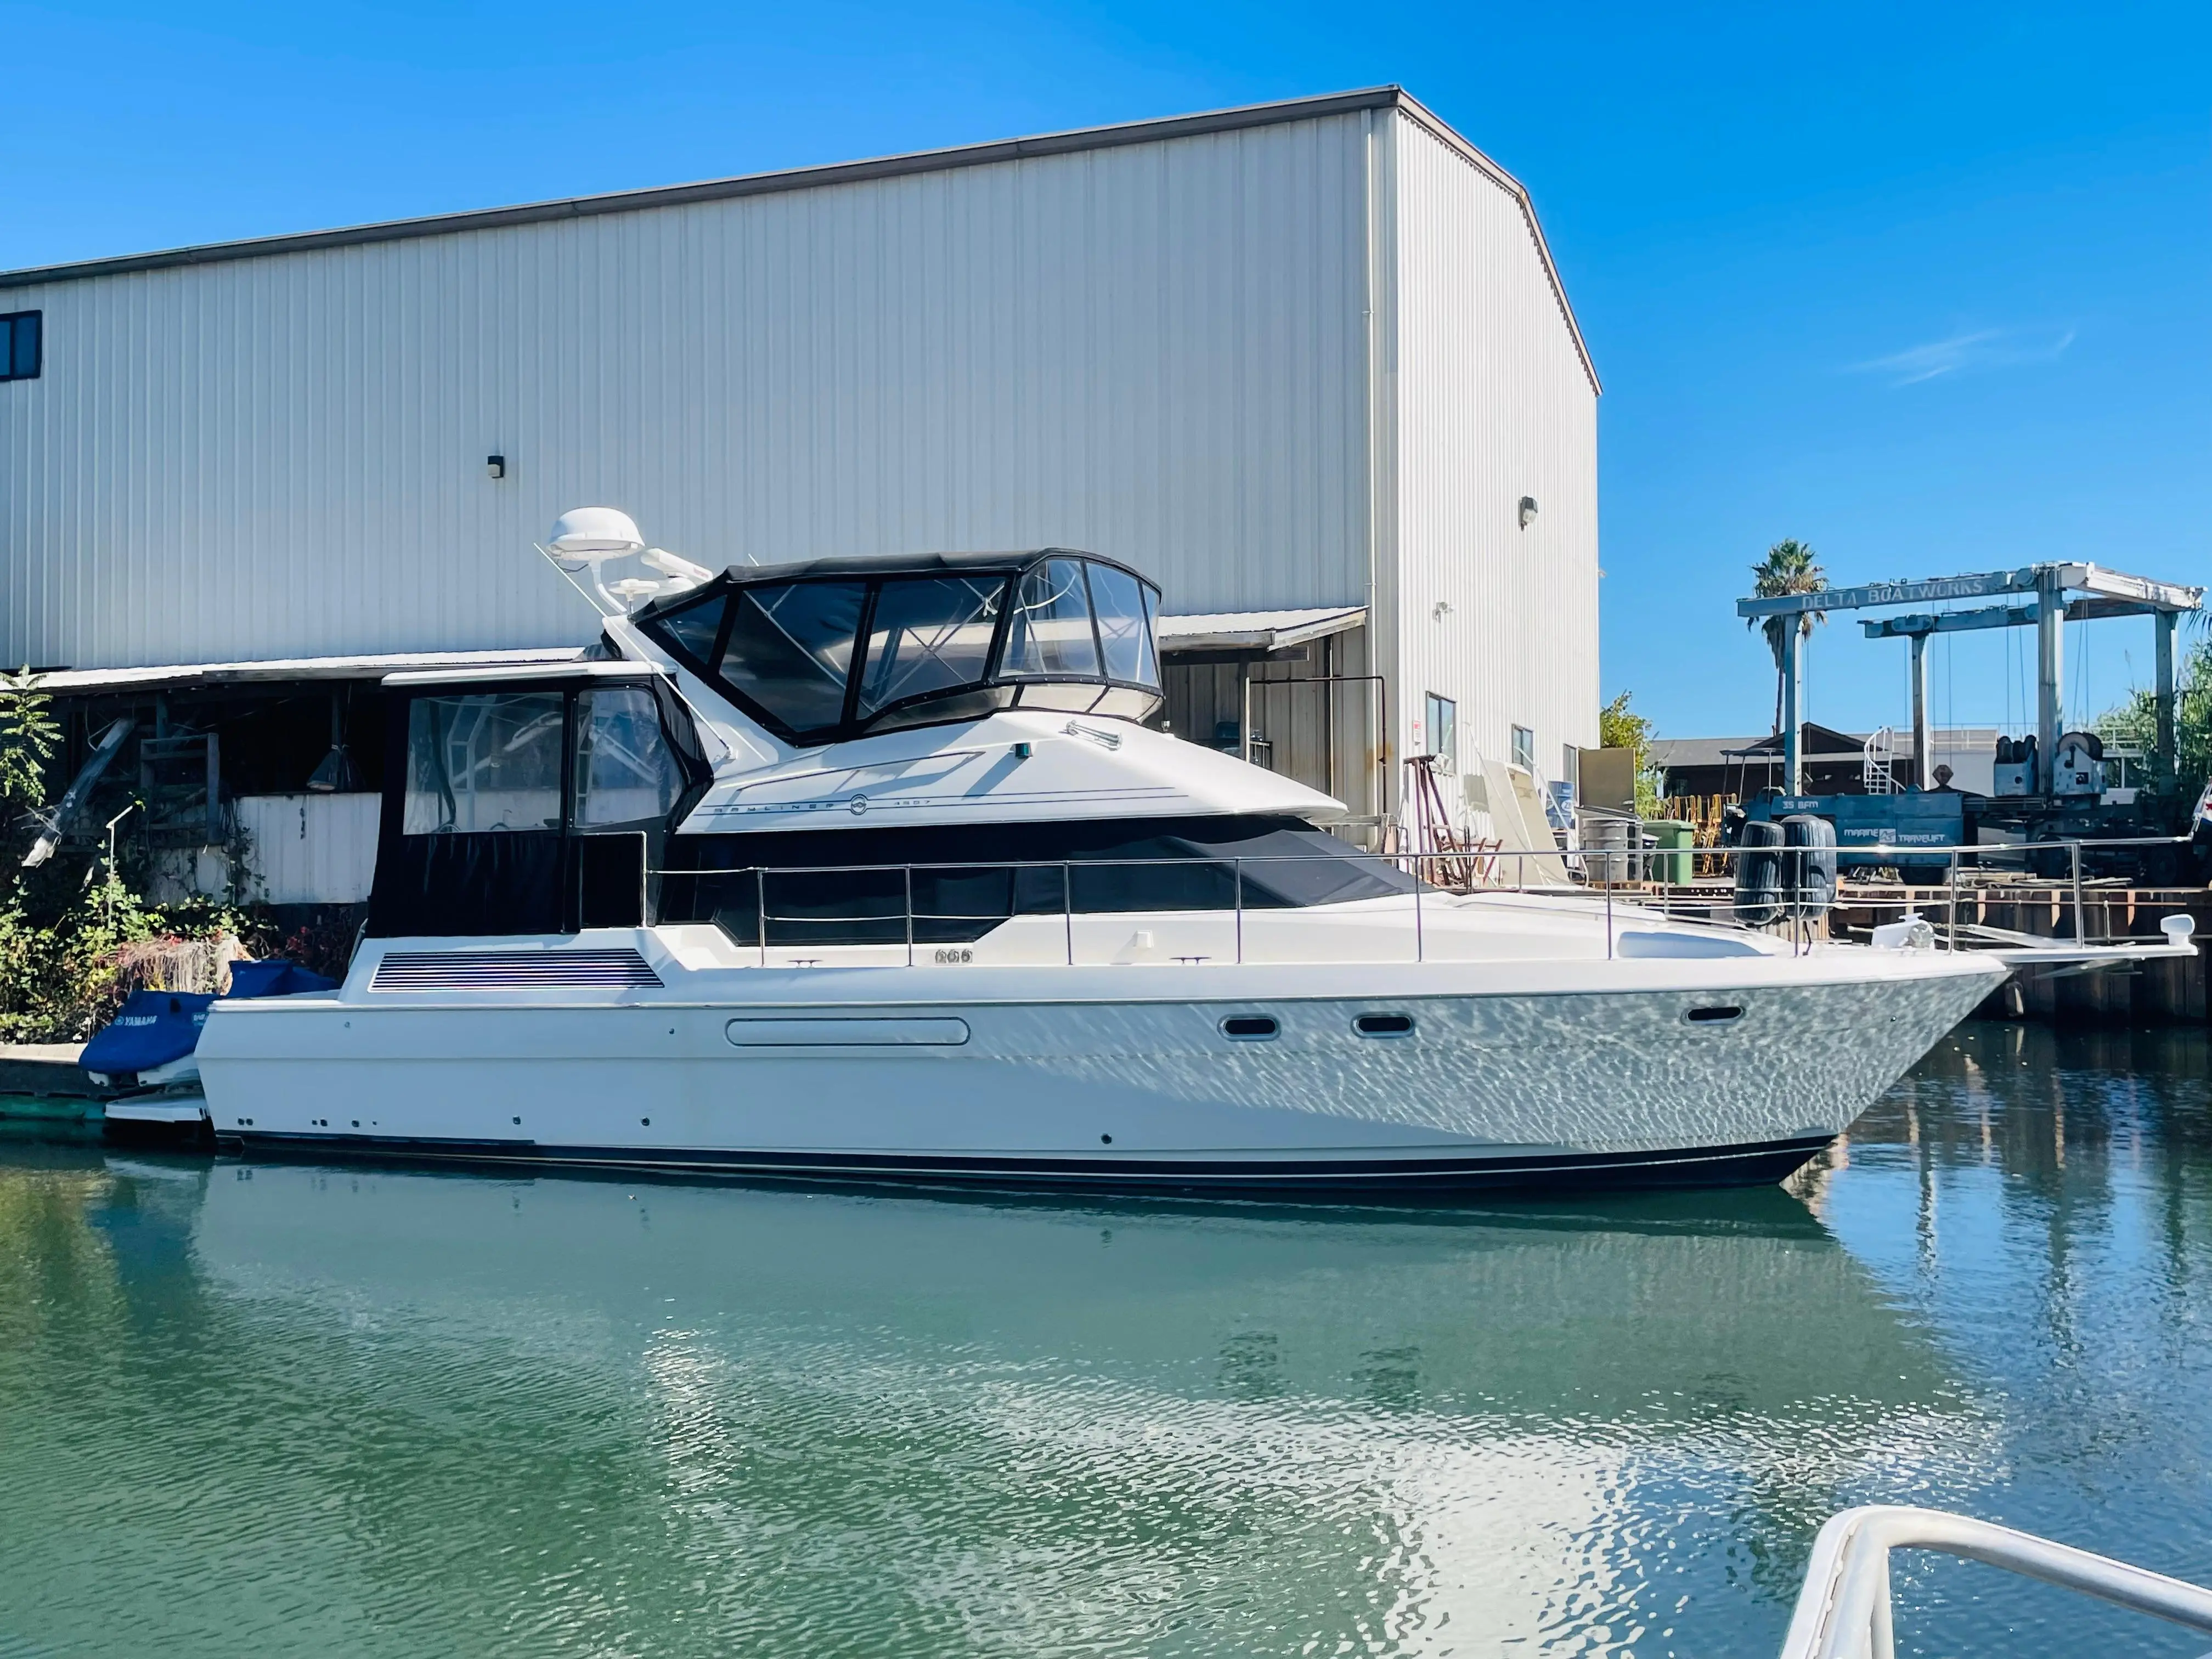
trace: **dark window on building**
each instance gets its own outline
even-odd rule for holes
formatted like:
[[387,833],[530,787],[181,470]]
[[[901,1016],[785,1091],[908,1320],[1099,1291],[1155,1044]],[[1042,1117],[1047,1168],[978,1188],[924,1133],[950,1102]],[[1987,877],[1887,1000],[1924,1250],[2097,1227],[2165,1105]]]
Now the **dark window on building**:
[[1455,771],[1457,767],[1456,706],[1455,700],[1431,692],[1426,694],[1425,713],[1427,732],[1426,744],[1428,751],[1436,757],[1439,769],[1448,772]]
[[42,313],[33,311],[0,315],[0,380],[38,378],[40,373],[42,349]]
[[1534,774],[1535,735],[1532,728],[1515,725],[1511,729],[1511,764],[1531,774]]

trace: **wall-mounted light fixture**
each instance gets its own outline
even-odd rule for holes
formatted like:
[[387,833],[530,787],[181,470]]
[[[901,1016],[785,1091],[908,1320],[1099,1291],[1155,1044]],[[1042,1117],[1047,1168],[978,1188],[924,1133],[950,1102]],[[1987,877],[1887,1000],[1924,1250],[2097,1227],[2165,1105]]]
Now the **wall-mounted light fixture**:
[[1537,500],[1531,495],[1522,495],[1518,503],[1518,526],[1524,531],[1536,517],[1539,510]]
[[1432,618],[1440,623],[1454,612],[1454,606],[1447,600],[1439,599],[1432,605]]
[[[503,455],[496,453],[486,456],[485,465],[488,477],[494,480],[502,479],[506,475],[507,460]],[[1528,504],[1524,503],[1524,514]]]

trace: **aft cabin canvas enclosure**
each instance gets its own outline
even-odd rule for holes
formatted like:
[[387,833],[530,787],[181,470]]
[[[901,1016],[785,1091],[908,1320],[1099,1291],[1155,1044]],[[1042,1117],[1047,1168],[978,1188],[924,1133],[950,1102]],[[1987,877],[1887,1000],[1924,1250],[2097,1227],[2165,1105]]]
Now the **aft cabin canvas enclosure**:
[[1048,546],[1087,549],[1159,584],[1170,718],[1176,732],[1291,769],[1369,815],[1396,810],[1400,760],[1427,750],[1428,698],[1453,704],[1460,769],[1513,760],[1517,727],[1540,785],[1596,736],[1595,377],[1524,190],[1406,94],[1385,88],[884,160],[0,274],[0,313],[38,317],[38,373],[0,384],[0,658],[86,671],[582,646],[596,620],[532,550],[557,512],[590,501],[622,507],[658,544],[707,566]]

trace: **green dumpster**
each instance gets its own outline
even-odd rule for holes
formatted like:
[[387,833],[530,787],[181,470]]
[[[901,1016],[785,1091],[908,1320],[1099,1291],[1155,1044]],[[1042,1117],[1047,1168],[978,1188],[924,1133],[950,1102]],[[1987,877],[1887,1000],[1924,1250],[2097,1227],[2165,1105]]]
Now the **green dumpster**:
[[1686,884],[1692,880],[1696,825],[1680,820],[1656,819],[1644,821],[1643,828],[1656,852],[1650,860],[1650,880],[1664,884]]

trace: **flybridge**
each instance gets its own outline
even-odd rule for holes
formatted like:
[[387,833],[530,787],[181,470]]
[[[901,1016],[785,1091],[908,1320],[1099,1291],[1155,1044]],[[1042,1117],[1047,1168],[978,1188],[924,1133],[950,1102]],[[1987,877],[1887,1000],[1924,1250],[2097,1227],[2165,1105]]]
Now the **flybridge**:
[[[1883,582],[1806,593],[1739,599],[1737,615],[1752,619],[2033,594],[2033,603],[1867,620],[1862,625],[1868,638],[1907,638],[1911,650],[1912,721],[1917,757],[1929,754],[1924,645],[1930,634],[2027,626],[2038,628],[2038,752],[2051,756],[2063,730],[2062,622],[2147,615],[2156,618],[2156,666],[2159,754],[2170,767],[2175,753],[2173,632],[2177,616],[2202,610],[2204,588],[2167,583],[2084,563],[2049,562],[2009,570],[1908,581]],[[1785,794],[1802,793],[1801,690],[1802,629],[1785,628],[1782,641]]]
[[851,558],[732,570],[696,587],[653,600],[633,618],[654,641],[779,738],[809,747],[906,726],[968,720],[1012,708],[1145,719],[1162,699],[1157,643],[1158,588],[1121,563],[1074,550],[1050,548],[1015,554],[931,555],[904,559]]

